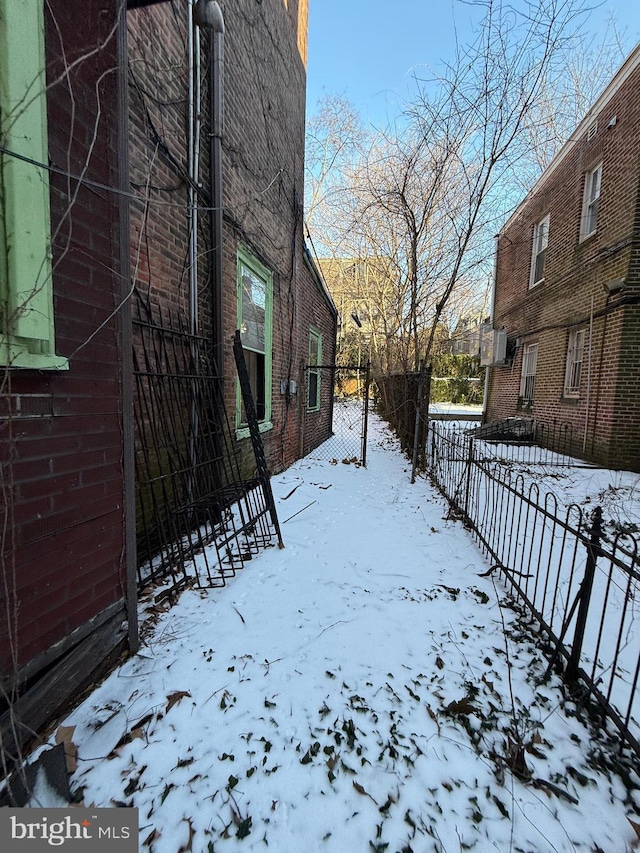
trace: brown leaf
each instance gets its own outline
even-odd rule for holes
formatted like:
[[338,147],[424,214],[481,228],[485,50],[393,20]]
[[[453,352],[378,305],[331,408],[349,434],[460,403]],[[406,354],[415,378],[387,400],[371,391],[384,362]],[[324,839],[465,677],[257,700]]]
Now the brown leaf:
[[475,713],[476,710],[468,697],[464,697],[460,700],[451,702],[446,706],[446,710],[451,713],[456,713],[468,715]]
[[178,853],[188,853],[188,851],[192,851],[192,845],[193,839],[196,833],[194,829],[190,819],[186,818],[185,819],[188,824],[189,828],[189,837],[186,845],[180,847]]
[[436,660],[435,662],[438,669],[443,669],[445,665],[444,662],[440,656],[437,656]]
[[143,842],[143,846],[150,846],[152,842],[157,840],[161,837],[159,832],[154,829],[147,837]]
[[176,704],[180,702],[184,698],[191,697],[190,691],[175,691],[167,696],[168,702],[165,712],[166,713]]
[[73,773],[77,768],[77,764],[78,748],[73,742],[72,738],[75,730],[75,726],[59,726],[55,736],[56,744],[64,744],[64,750],[66,766],[69,773]]
[[365,790],[363,786],[354,780],[352,784],[355,790],[360,794],[367,797],[373,801],[376,806],[378,805],[374,798]]
[[633,821],[629,818],[627,818],[631,826],[639,839],[640,839],[640,824]]

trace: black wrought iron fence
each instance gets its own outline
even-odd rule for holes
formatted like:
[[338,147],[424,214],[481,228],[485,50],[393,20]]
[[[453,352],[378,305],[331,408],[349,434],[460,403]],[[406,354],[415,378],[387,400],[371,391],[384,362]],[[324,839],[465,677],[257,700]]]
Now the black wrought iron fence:
[[574,457],[580,453],[580,442],[574,431],[572,424],[559,421],[542,422],[529,418],[512,417],[499,421],[470,428],[473,436],[483,443],[476,445],[478,453],[505,461],[519,462],[554,467],[575,467],[577,463]]
[[498,466],[482,452],[481,442],[466,432],[436,422],[429,424],[428,467],[435,482],[449,502],[454,512],[465,521],[524,609],[532,615],[539,630],[547,637],[551,664],[563,663],[566,680],[580,685],[592,699],[603,721],[609,721],[618,733],[621,745],[628,744],[640,757],[640,633],[635,629],[640,613],[640,550],[637,538],[616,528],[609,532],[599,505],[586,514],[579,505],[562,506],[552,492],[543,492],[536,482],[529,482],[508,465]]

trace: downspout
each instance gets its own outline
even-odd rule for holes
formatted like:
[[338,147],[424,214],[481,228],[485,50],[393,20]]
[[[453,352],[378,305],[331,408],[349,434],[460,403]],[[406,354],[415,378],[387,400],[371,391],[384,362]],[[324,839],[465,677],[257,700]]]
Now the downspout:
[[130,212],[128,90],[128,57],[126,4],[120,4],[117,36],[118,56],[117,102],[118,114],[118,137],[119,237],[119,268],[122,298],[122,308],[119,313],[121,342],[123,461],[124,545],[125,577],[125,604],[127,615],[128,643],[130,652],[135,653],[139,647],[137,571],[137,556],[135,466],[133,400],[133,359],[131,293],[130,244]]
[[210,224],[212,260],[212,289],[213,353],[218,377],[224,377],[223,320],[223,257],[222,253],[223,237],[222,176],[222,117],[224,20],[219,4],[214,0],[197,0],[194,9],[194,22],[209,31],[210,86],[210,107],[211,121],[210,144],[210,197],[211,211]]
[[[200,114],[200,45],[199,30],[194,25],[192,8],[188,15],[188,72],[189,76],[188,107],[189,186],[188,193],[189,221],[189,283],[190,329],[191,334],[197,334],[199,326],[198,295],[198,254],[197,250],[198,212],[196,190],[199,178]],[[195,0],[188,0],[189,5],[193,6]]]
[[[492,291],[490,313],[490,323],[492,329],[493,327],[495,312],[495,306],[497,279],[498,259],[499,234],[494,235],[494,254],[493,277]],[[485,377],[483,401],[482,423],[486,423],[490,372],[491,368],[488,365],[485,370]]]
[[583,455],[586,451],[588,431],[590,399],[591,389],[592,367],[593,330],[594,308],[594,295],[591,296],[590,310],[589,333],[589,347],[588,360],[587,383],[585,406],[585,417],[583,441]]
[[[188,0],[188,107],[188,174],[189,178],[188,197],[188,226],[189,242],[188,246],[189,262],[188,266],[189,296],[189,330],[192,336],[197,335],[199,330],[198,236],[198,201],[196,188],[199,182],[200,110],[200,31],[194,24],[193,6],[194,0]],[[189,500],[194,501],[195,472],[197,468],[197,440],[199,429],[199,418],[196,397],[196,381],[192,380],[190,413],[189,452],[190,474],[188,484]],[[192,356],[195,360],[196,355],[194,342],[192,342]]]

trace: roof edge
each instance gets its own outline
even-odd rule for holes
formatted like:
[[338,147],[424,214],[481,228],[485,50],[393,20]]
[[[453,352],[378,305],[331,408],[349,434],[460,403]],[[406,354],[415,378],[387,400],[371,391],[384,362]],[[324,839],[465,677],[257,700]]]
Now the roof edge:
[[638,42],[617,71],[601,94],[551,161],[501,228],[499,233],[502,234],[514,221],[542,183],[546,181],[560,165],[607,104],[625,83],[630,76],[640,65],[640,42]]

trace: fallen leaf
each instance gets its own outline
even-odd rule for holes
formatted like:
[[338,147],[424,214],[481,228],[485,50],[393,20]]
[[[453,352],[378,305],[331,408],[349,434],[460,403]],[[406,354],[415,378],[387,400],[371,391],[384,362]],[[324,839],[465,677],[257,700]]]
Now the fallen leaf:
[[464,697],[460,700],[451,702],[447,705],[445,710],[451,713],[455,713],[469,715],[475,713],[476,709],[473,705],[468,697]]
[[640,824],[637,823],[633,821],[629,818],[627,818],[631,826],[638,837],[640,840]]
[[78,748],[73,742],[72,738],[75,731],[75,726],[59,726],[55,736],[56,744],[64,744],[64,751],[67,770],[71,775],[77,768],[77,764]]
[[180,702],[184,698],[191,697],[190,691],[175,691],[167,696],[168,703],[164,713],[166,713],[176,704]]

